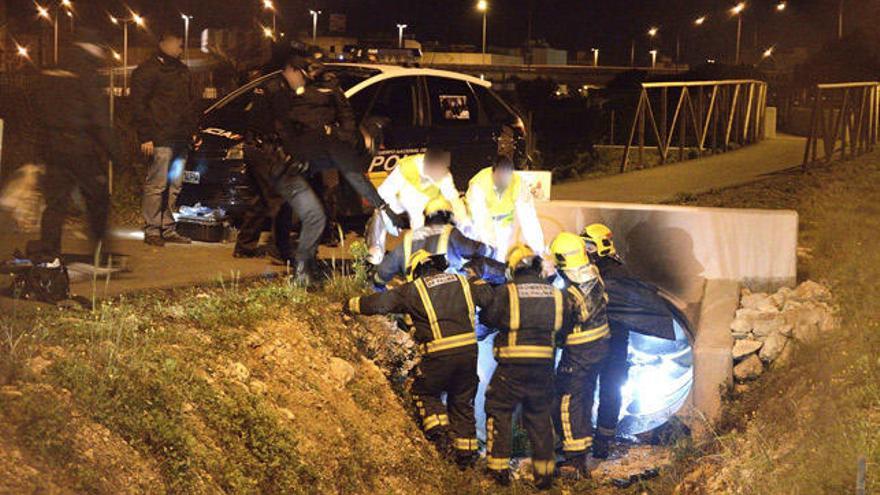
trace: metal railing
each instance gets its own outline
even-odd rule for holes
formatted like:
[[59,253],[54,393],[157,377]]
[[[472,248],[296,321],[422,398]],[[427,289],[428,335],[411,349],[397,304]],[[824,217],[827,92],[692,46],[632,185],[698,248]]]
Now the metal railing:
[[[871,151],[878,140],[878,131],[880,124],[880,81],[818,84],[816,88],[809,133],[804,153],[803,168],[822,159],[826,163],[831,162],[835,154],[839,153],[841,159],[852,158]],[[822,145],[823,155],[820,159],[819,143],[821,139]]]
[[[759,141],[764,136],[764,120],[767,97],[767,86],[765,82],[756,80],[723,80],[718,81],[642,82],[638,102],[621,161],[620,172],[626,171],[632,147],[636,145],[638,152],[638,166],[644,166],[644,151],[646,146],[657,149],[660,163],[666,163],[677,133],[678,161],[684,160],[687,150],[694,150],[699,157],[708,149],[714,153],[727,151],[735,144],[742,146]],[[673,103],[675,109],[669,119],[669,103]],[[646,124],[650,124],[652,136],[646,136]],[[646,141],[646,137],[653,138],[653,143]]]

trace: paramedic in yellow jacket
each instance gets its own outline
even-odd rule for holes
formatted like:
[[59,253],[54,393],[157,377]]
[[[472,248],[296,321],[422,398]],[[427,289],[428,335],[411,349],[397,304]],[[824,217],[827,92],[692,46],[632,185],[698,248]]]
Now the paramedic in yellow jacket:
[[[470,181],[467,193],[467,203],[472,219],[472,235],[478,240],[495,248],[496,255],[502,257],[515,242],[515,221],[518,221],[525,243],[539,256],[544,253],[544,238],[533,202],[527,187],[519,176],[514,173],[514,164],[510,157],[499,155],[492,166],[485,168],[476,174]],[[505,261],[501,258],[497,261]]]
[[[395,168],[378,188],[378,193],[394,212],[399,214],[408,213],[410,229],[419,229],[425,222],[423,211],[430,200],[442,197],[451,203],[453,212],[454,222],[459,228],[466,229],[470,223],[465,206],[454,183],[450,170],[451,155],[449,151],[434,147],[429,147],[424,154],[410,155],[400,160]],[[380,222],[371,222],[373,226],[368,226],[368,241],[370,252],[370,261],[374,264],[380,264],[385,251],[385,240],[388,232],[398,236],[399,232],[386,217]]]

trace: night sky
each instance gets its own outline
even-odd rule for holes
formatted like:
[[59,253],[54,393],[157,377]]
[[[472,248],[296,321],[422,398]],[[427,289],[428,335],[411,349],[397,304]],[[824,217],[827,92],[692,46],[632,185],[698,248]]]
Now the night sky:
[[[725,12],[734,2],[707,0],[489,0],[489,45],[511,47],[522,46],[527,38],[529,11],[533,12],[533,38],[547,41],[551,46],[572,50],[588,50],[594,46],[600,48],[604,63],[628,61],[630,40],[637,39],[639,56],[644,56],[652,43],[645,34],[649,26],[657,25],[661,33],[653,43],[664,53],[670,55],[675,51],[676,32],[681,41],[684,58],[723,57],[733,50],[736,22]],[[319,31],[326,32],[328,12],[347,14],[348,35],[396,37],[395,23],[408,23],[407,34],[413,34],[422,42],[436,41],[442,44],[480,44],[481,17],[470,0],[275,0],[279,14],[279,25],[291,33],[307,31],[310,27],[309,7],[323,10]],[[744,19],[743,50],[758,50],[775,44],[780,49],[802,46],[815,48],[832,39],[836,31],[837,0],[789,0],[785,13],[774,13],[775,1],[750,1]],[[270,16],[261,14],[261,0],[131,0],[131,7],[146,16],[152,27],[164,22],[181,24],[179,12],[195,15],[193,33],[205,27],[254,26],[260,21],[269,23]],[[869,0],[846,0],[846,26],[848,30],[879,25],[877,1]],[[108,0],[75,0],[83,22],[107,26],[106,11],[125,13],[122,2]],[[20,29],[35,23],[32,0],[7,0],[9,13]],[[710,17],[700,29],[693,27],[693,19],[704,14]]]

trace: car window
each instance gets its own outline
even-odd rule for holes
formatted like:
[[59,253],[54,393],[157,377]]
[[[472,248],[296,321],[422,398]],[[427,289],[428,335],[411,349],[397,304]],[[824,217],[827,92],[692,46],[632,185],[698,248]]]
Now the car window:
[[415,126],[416,81],[416,77],[395,77],[382,82],[372,106],[369,111],[369,117],[388,119],[390,126]]
[[479,121],[478,104],[469,84],[465,81],[439,77],[429,76],[427,80],[433,126],[461,126],[471,125]]
[[490,123],[494,125],[509,125],[515,122],[517,117],[501,99],[498,95],[486,88],[477,85],[472,86],[478,96],[482,109]]
[[378,84],[372,84],[360,90],[349,98],[350,103],[355,113],[356,121],[360,122],[364,116],[368,108],[372,102],[382,83]]

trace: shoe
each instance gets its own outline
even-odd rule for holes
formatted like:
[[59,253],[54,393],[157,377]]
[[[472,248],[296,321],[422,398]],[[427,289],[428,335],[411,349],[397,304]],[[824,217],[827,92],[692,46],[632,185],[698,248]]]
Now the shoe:
[[317,283],[312,273],[311,264],[307,261],[296,261],[292,264],[294,268],[293,281],[295,285],[306,288],[316,287]]
[[435,448],[441,456],[449,458],[453,452],[453,445],[450,437],[448,428],[442,426],[432,428],[427,434],[426,432],[426,437],[435,447]]
[[591,474],[587,462],[587,455],[581,455],[574,457],[568,458],[559,464],[558,468],[559,476],[562,478],[572,480],[578,480],[591,479]]
[[553,487],[553,475],[545,475],[543,476],[535,476],[535,487],[539,490],[547,490]]
[[592,457],[599,459],[607,459],[609,455],[610,445],[612,439],[606,436],[601,435],[597,435],[594,440],[592,447]]
[[473,452],[466,452],[456,451],[455,456],[455,462],[459,469],[459,470],[464,471],[473,467],[476,463],[479,455]]
[[163,239],[165,243],[182,244],[191,244],[193,240],[176,232],[173,231],[168,234],[163,234]]
[[151,246],[164,247],[165,241],[161,236],[155,235],[146,235],[144,238],[144,243]]
[[511,473],[509,469],[505,469],[503,470],[489,470],[490,477],[494,480],[496,484],[506,487],[511,485]]

